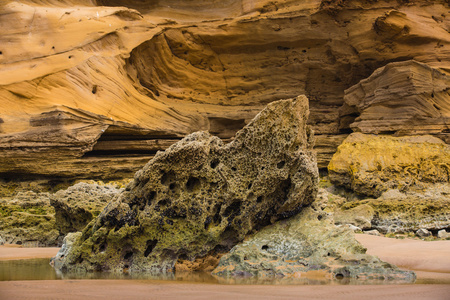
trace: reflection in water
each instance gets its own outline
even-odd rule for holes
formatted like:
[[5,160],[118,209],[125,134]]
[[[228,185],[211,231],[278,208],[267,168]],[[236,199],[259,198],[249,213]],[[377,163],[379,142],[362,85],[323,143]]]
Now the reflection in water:
[[[83,273],[74,273],[64,274],[57,272],[49,263],[49,259],[31,259],[25,260],[0,261],[0,281],[29,280],[48,280],[71,279],[119,279],[142,280],[168,280],[180,282],[190,282],[216,284],[263,284],[272,285],[276,284],[289,285],[335,285],[350,284],[354,285],[371,284],[401,284],[406,282],[379,280],[359,280],[344,278],[341,280],[335,280],[323,277],[279,278],[270,278],[264,279],[251,277],[229,278],[221,278],[213,276],[209,273],[203,272],[180,272],[176,274],[161,276],[140,273],[134,274],[118,274],[105,272]],[[428,284],[450,284],[450,276],[431,277],[432,273],[430,275],[418,280],[417,283]]]

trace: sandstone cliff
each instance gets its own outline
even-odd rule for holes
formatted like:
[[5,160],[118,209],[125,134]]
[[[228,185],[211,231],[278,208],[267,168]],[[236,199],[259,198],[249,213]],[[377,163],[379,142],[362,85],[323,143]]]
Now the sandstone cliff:
[[[448,134],[448,91],[441,86],[448,84],[450,25],[448,1],[367,1],[363,0],[335,1],[272,1],[262,0],[190,1],[168,0],[153,1],[51,0],[4,1],[0,6],[0,107],[0,173],[3,178],[53,177],[117,178],[131,175],[153,156],[157,150],[164,149],[187,134],[199,130],[207,130],[223,139],[229,139],[269,102],[305,94],[310,98],[310,122],[316,134],[319,167],[326,167],[336,148],[350,131],[406,133],[432,133],[440,136]],[[387,85],[379,80],[380,75],[387,81],[394,77],[396,87],[424,85],[426,94],[411,87],[409,96],[399,95],[390,88],[378,98],[379,92]],[[397,107],[404,104],[412,109],[405,109],[403,121],[396,121]],[[417,116],[426,116],[427,120],[408,125],[406,121]],[[390,63],[412,61],[409,65],[393,64],[381,71],[376,70]],[[383,121],[373,121],[386,113],[391,117]],[[427,103],[425,109],[420,103],[424,98]],[[408,97],[402,103],[397,97]],[[401,75],[392,77],[391,71]]]

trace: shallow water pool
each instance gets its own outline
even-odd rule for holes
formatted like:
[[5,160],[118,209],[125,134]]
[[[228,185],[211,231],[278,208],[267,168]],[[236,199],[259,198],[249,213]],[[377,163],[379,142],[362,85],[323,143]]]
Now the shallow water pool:
[[[406,282],[379,280],[366,280],[364,281],[346,278],[339,280],[334,280],[321,277],[313,278],[297,278],[293,279],[283,278],[268,279],[246,278],[233,278],[229,279],[216,277],[206,272],[184,272],[175,274],[171,276],[158,276],[146,274],[119,274],[103,272],[98,272],[83,274],[65,274],[58,272],[49,264],[50,260],[47,258],[42,259],[30,259],[18,260],[0,261],[0,281],[44,280],[86,279],[116,279],[139,280],[162,280],[203,283],[220,284],[274,284],[317,285],[344,285],[349,284],[353,285],[374,284],[401,284]],[[418,278],[415,283],[418,284],[450,284],[450,273],[418,272]]]

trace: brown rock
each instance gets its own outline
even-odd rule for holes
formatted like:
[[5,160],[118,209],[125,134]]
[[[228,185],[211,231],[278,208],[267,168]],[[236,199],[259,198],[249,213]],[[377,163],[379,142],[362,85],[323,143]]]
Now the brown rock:
[[343,103],[344,91],[389,62],[413,59],[434,68],[445,67],[450,58],[448,29],[450,25],[447,2],[418,0],[405,2],[345,1],[290,1],[276,2],[267,0],[247,1],[183,1],[175,0],[153,1],[28,0],[19,2],[8,0],[1,3],[0,21],[4,25],[0,41],[0,173],[17,178],[33,177],[87,177],[118,178],[133,174],[159,150],[166,149],[169,143],[197,130],[207,130],[222,138],[230,138],[247,123],[269,102],[305,94],[309,97],[312,115],[310,122],[319,136],[317,147],[320,167],[325,167],[338,142],[328,142],[328,136],[347,133],[345,126],[340,128],[338,109]]
[[405,135],[434,134],[449,140],[450,108],[450,96],[449,92],[450,80],[450,75],[445,69],[433,68],[426,64],[415,61],[391,63],[375,71],[371,76],[345,91],[345,107],[341,112],[344,120],[355,113],[359,116],[349,125],[352,130],[365,133]]

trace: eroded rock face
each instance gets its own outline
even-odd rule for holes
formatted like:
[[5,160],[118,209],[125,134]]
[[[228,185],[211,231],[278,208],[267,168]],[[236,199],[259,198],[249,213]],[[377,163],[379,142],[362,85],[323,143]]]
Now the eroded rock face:
[[[298,0],[280,1],[264,0],[188,1],[170,0],[152,1],[30,0],[16,1],[9,0],[1,2],[0,23],[4,24],[0,42],[0,176],[24,179],[29,177],[92,178],[118,178],[131,176],[159,150],[166,148],[187,134],[204,129],[224,139],[230,138],[247,123],[269,102],[305,94],[309,97],[311,110],[310,123],[318,136],[317,145],[319,166],[324,168],[349,130],[348,126],[339,127],[349,115],[339,116],[338,109],[344,102],[344,91],[371,75],[374,71],[390,62],[413,60],[444,70],[449,59],[449,30],[448,1],[406,1],[302,1]],[[432,76],[419,81],[431,87]],[[445,129],[442,124],[433,123],[433,130]]]
[[[345,91],[345,104],[341,111],[342,126],[354,119],[350,126],[351,130],[366,133],[386,133],[400,135],[434,134],[449,142],[450,106],[450,96],[449,92],[450,76],[445,69],[433,68],[426,64],[410,60],[410,61],[391,63],[375,71],[371,76]],[[359,115],[355,119],[354,114]]]
[[213,275],[229,277],[257,277],[262,279],[278,277],[291,278],[299,278],[308,276],[308,272],[315,273],[315,276],[332,277],[336,279],[341,279],[345,278],[363,280],[377,279],[386,280],[400,280],[410,282],[415,280],[414,272],[400,270],[394,266],[383,262],[376,257],[365,254],[366,249],[357,242],[351,230],[343,227],[337,227],[333,225],[333,220],[321,211],[316,211],[311,208],[307,208],[298,215],[285,221],[281,221],[265,228],[242,243],[238,244],[227,254],[222,257],[217,268],[213,271]]
[[59,191],[54,194],[50,195],[50,203],[55,209],[55,215],[56,225],[61,234],[65,234],[72,232],[81,231],[92,219],[98,215],[112,198],[121,192],[124,189],[118,189],[113,186],[103,186],[96,184],[83,183],[82,182],[68,188],[68,189]]
[[237,133],[235,139],[226,145],[220,139],[205,132],[197,132],[187,136],[164,152],[160,152],[141,170],[136,173],[135,178],[121,195],[111,202],[97,218],[88,225],[59,265],[62,270],[107,270],[120,272],[124,270],[170,272],[178,258],[191,259],[208,254],[228,250],[252,231],[279,220],[293,215],[314,200],[317,192],[318,174],[315,156],[312,150],[312,134],[306,123],[309,112],[307,97],[301,96],[295,99],[278,101],[270,104],[245,127]]
[[329,178],[334,184],[346,187],[360,194],[378,197],[386,190],[393,189],[407,190],[411,187],[423,187],[437,182],[449,183],[450,155],[450,146],[446,144],[440,139],[430,136],[398,137],[368,135],[360,133],[352,133],[339,147],[328,166]]

